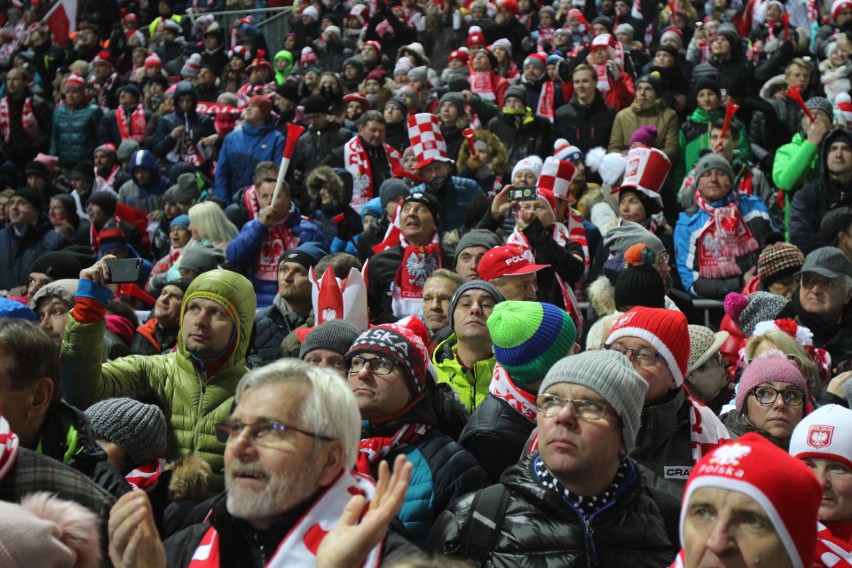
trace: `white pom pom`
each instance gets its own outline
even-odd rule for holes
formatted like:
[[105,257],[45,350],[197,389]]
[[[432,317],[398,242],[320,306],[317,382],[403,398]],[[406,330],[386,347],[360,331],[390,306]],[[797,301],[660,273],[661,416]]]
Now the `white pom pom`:
[[601,147],[597,147],[589,150],[585,157],[585,166],[594,172],[597,172],[603,159],[607,152],[605,148]]

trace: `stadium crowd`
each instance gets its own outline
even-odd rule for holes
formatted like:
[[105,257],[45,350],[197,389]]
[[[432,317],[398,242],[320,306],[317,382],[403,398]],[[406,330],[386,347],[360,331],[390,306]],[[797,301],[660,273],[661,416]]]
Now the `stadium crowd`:
[[[554,0],[325,0],[314,2],[223,0],[0,0],[0,566],[136,567],[385,566],[647,566],[852,567],[852,0]],[[715,300],[724,307],[709,327],[695,300]],[[267,23],[283,17],[289,31],[280,38]]]

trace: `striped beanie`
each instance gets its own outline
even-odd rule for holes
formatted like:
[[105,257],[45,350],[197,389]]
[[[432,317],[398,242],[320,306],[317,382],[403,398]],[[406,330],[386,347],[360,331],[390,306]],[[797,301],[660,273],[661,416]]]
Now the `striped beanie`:
[[504,301],[496,305],[487,322],[494,346],[495,359],[508,373],[514,382],[528,384],[544,378],[550,368],[558,361],[568,355],[576,339],[576,326],[568,313],[552,304],[527,301]]

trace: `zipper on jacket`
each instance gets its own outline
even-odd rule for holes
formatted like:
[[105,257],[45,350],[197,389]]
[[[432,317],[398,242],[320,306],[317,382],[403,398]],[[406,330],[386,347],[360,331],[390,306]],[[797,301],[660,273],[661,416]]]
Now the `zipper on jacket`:
[[197,417],[193,429],[193,441],[192,448],[195,453],[199,448],[199,440],[201,420],[204,401],[206,393],[206,386],[207,384],[206,369],[202,374],[199,370],[199,375],[201,379],[201,393],[199,400],[197,411]]
[[586,532],[586,539],[590,553],[587,553],[587,565],[591,568],[598,565],[598,562],[596,546],[594,538],[594,530],[591,525],[590,519],[584,517],[583,520]]

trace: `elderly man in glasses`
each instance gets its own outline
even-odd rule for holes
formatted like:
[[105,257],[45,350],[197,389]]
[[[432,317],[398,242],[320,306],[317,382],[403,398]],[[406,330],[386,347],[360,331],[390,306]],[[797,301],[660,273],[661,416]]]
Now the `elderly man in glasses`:
[[648,385],[625,357],[610,351],[592,351],[561,359],[547,372],[536,399],[538,432],[536,449],[503,474],[499,483],[459,501],[437,519],[427,547],[441,554],[467,559],[483,566],[537,565],[542,566],[667,566],[674,557],[678,540],[673,528],[679,507],[678,499],[647,487],[629,455],[634,447],[644,398]]
[[[358,451],[358,409],[351,392],[335,373],[292,359],[284,359],[247,374],[236,387],[236,407],[229,419],[216,423],[217,438],[225,445],[225,466],[226,492],[214,500],[206,522],[186,528],[160,544],[151,516],[151,505],[144,490],[127,494],[112,509],[110,521],[110,558],[116,566],[177,567],[197,566],[222,567],[249,566],[378,566],[418,551],[394,532],[384,538],[384,528],[401,502],[411,468],[401,457],[394,466],[399,474],[388,480],[386,465],[377,488],[367,478],[351,473]],[[351,549],[337,529],[328,533],[339,522],[358,535],[362,546]],[[323,542],[330,533],[338,550],[329,551]],[[370,535],[363,533],[373,522],[378,524]],[[318,549],[336,554],[317,557]],[[370,505],[368,513],[362,517],[364,501]],[[360,516],[362,524],[353,526]]]
[[[458,410],[446,408],[448,398],[441,394],[429,362],[427,329],[418,318],[408,317],[395,324],[386,324],[369,329],[357,338],[345,356],[348,383],[355,395],[362,419],[360,450],[355,465],[358,471],[367,475],[375,475],[380,461],[405,453],[414,465],[412,483],[398,517],[415,543],[424,541],[436,516],[456,498],[487,485],[487,476],[474,457],[447,435],[448,415]],[[439,388],[452,389],[448,384]],[[452,401],[459,405],[453,394]]]
[[834,373],[852,369],[852,288],[852,263],[839,248],[832,247],[823,247],[808,254],[800,272],[800,285],[797,292],[798,321],[812,330],[814,347],[822,347],[830,353]]
[[729,436],[723,424],[709,408],[694,401],[683,386],[689,360],[690,342],[686,317],[679,311],[666,309],[637,307],[627,312],[616,321],[607,340],[606,348],[623,354],[628,357],[635,369],[648,384],[635,449],[631,455],[642,467],[646,478],[653,486],[679,497],[695,462]]

